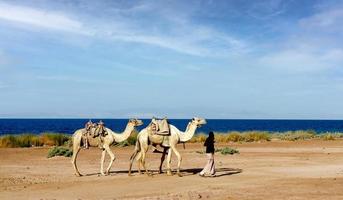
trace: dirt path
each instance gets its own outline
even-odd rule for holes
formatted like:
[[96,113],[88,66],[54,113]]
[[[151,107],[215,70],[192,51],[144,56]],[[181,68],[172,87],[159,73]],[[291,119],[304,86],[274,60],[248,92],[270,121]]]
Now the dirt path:
[[[58,157],[46,159],[48,148],[0,148],[0,199],[150,199],[297,199],[343,199],[343,141],[315,141],[287,142],[276,141],[264,143],[228,144],[238,149],[241,154],[230,156],[216,154],[215,159],[219,177],[211,178],[202,178],[197,175],[205,163],[205,156],[194,152],[202,149],[201,144],[187,144],[185,150],[179,145],[180,152],[183,156],[182,171],[183,177],[161,175],[156,173],[160,155],[149,152],[147,162],[150,169],[154,170],[153,178],[135,173],[133,177],[127,177],[128,160],[134,147],[112,148],[116,156],[111,175],[105,177],[99,176],[100,160],[100,150],[94,148],[80,153],[78,161],[79,170],[86,176],[80,177],[74,177],[70,158]],[[174,159],[172,167],[177,166]],[[217,147],[228,146],[221,144]]]

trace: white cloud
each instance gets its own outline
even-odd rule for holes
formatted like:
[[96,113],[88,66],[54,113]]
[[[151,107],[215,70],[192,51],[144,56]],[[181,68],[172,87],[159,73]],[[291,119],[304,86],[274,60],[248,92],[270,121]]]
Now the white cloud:
[[286,12],[287,5],[289,2],[290,1],[276,0],[268,0],[266,1],[256,1],[252,3],[250,7],[247,11],[247,14],[250,16],[260,20],[267,20],[283,13]]
[[[167,32],[147,22],[142,22],[123,17],[129,13],[132,14],[143,15],[151,13],[153,6],[144,4],[128,9],[114,9],[116,15],[109,17],[109,19],[86,17],[76,19],[73,15],[69,15],[62,12],[52,12],[47,10],[1,3],[0,4],[0,19],[16,23],[30,25],[29,29],[34,27],[38,28],[52,30],[69,33],[78,34],[103,39],[117,41],[141,43],[145,44],[173,50],[177,52],[187,54],[199,56],[225,56],[233,52],[238,53],[246,50],[246,45],[243,41],[205,26],[192,24],[186,15],[183,20],[170,20],[170,10],[167,15],[162,12],[156,14],[156,17],[163,21],[171,30]],[[177,15],[177,12],[172,15]]]
[[292,27],[291,34],[278,43],[273,44],[275,50],[265,53],[262,57],[258,59],[258,63],[262,66],[266,66],[270,68],[283,70],[285,71],[298,73],[311,72],[322,72],[340,68],[343,63],[343,40],[341,32],[343,29],[343,8],[337,5],[334,7],[325,7],[312,14],[312,15],[298,20],[298,22]]
[[314,28],[318,30],[319,27],[321,29],[318,31],[335,31],[339,29],[342,30],[343,28],[343,9],[341,8],[334,8],[336,9],[331,9],[320,12],[314,15],[307,18],[305,18],[299,21],[299,23],[302,27],[309,28]]
[[72,32],[80,34],[84,34],[89,35],[87,34],[91,34],[83,28],[83,24],[79,21],[72,19],[64,14],[62,13],[52,12],[45,10],[36,9],[27,7],[13,5],[2,3],[0,3],[0,19],[14,22],[21,23],[38,27],[56,30],[63,31]]

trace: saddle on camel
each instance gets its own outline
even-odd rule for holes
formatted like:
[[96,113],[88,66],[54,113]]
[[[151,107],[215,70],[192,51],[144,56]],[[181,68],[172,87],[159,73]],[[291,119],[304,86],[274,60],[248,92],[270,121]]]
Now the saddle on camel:
[[83,147],[86,149],[90,148],[89,147],[89,138],[95,138],[97,137],[99,141],[99,148],[102,148],[103,138],[104,137],[108,134],[106,130],[105,124],[101,120],[97,123],[93,123],[90,119],[85,125],[85,129],[84,130],[82,140],[83,138]]
[[[148,127],[148,128],[149,135],[158,135],[163,136],[163,141],[161,145],[161,146],[168,147],[169,147],[169,140],[170,132],[169,123],[167,119],[168,118],[158,119],[157,119],[153,117],[151,122]],[[153,147],[155,147],[154,152],[160,152],[156,149],[156,145]]]

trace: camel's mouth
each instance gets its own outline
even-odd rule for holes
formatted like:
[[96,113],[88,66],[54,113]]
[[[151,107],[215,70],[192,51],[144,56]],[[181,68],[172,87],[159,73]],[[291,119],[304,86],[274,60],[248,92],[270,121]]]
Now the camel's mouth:
[[199,124],[199,128],[200,127],[203,125],[207,124],[206,120],[204,119],[202,119]]
[[139,122],[138,124],[137,122],[137,126],[140,126],[144,124],[143,122]]
[[135,124],[137,125],[135,126],[140,126],[144,124],[142,120],[137,120]]
[[193,118],[193,122],[197,124],[196,125],[197,127],[201,127],[201,126],[206,124],[207,123],[205,119],[199,118]]

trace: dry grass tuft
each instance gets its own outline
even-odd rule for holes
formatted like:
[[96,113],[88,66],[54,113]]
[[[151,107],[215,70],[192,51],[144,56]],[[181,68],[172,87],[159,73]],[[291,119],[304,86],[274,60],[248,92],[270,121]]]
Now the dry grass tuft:
[[205,142],[205,141],[207,137],[208,136],[203,133],[199,133],[201,134],[197,134],[193,136],[189,142],[192,143],[201,143]]
[[[270,141],[271,137],[269,133],[267,132],[257,131],[253,131],[241,132],[231,131],[233,132],[223,133],[215,133],[215,141],[218,142],[224,143],[231,142],[251,142],[266,141]],[[203,134],[196,134],[191,140],[191,142],[203,142],[207,139],[207,135]]]
[[0,139],[0,147],[30,147],[45,146],[43,145],[50,146],[60,146],[71,140],[71,136],[63,134],[55,133],[44,133],[40,135],[29,134],[13,135],[9,135],[1,136]]
[[279,133],[275,133],[273,136],[273,138],[277,138],[283,140],[291,141],[302,140],[306,140],[315,138],[316,134],[317,133],[311,130],[306,131],[300,130],[296,131],[290,131]]
[[[297,131],[276,132],[258,131],[248,131],[240,132],[236,131],[224,132],[215,132],[215,141],[220,143],[237,142],[252,142],[269,141],[272,139],[276,139],[289,141],[306,140],[315,139],[330,140],[343,139],[343,133],[335,132],[328,132],[323,134],[319,134],[314,131],[310,130],[299,130]],[[69,135],[58,133],[51,133],[47,132],[39,135],[30,134],[12,135],[8,135],[0,136],[0,147],[26,147],[49,146],[66,146],[71,145],[71,135]],[[138,132],[134,131],[128,139],[124,142],[116,145],[118,146],[126,146],[135,145],[137,138]],[[200,133],[193,136],[193,138],[188,142],[193,143],[202,143],[207,139],[207,135],[203,133]]]

